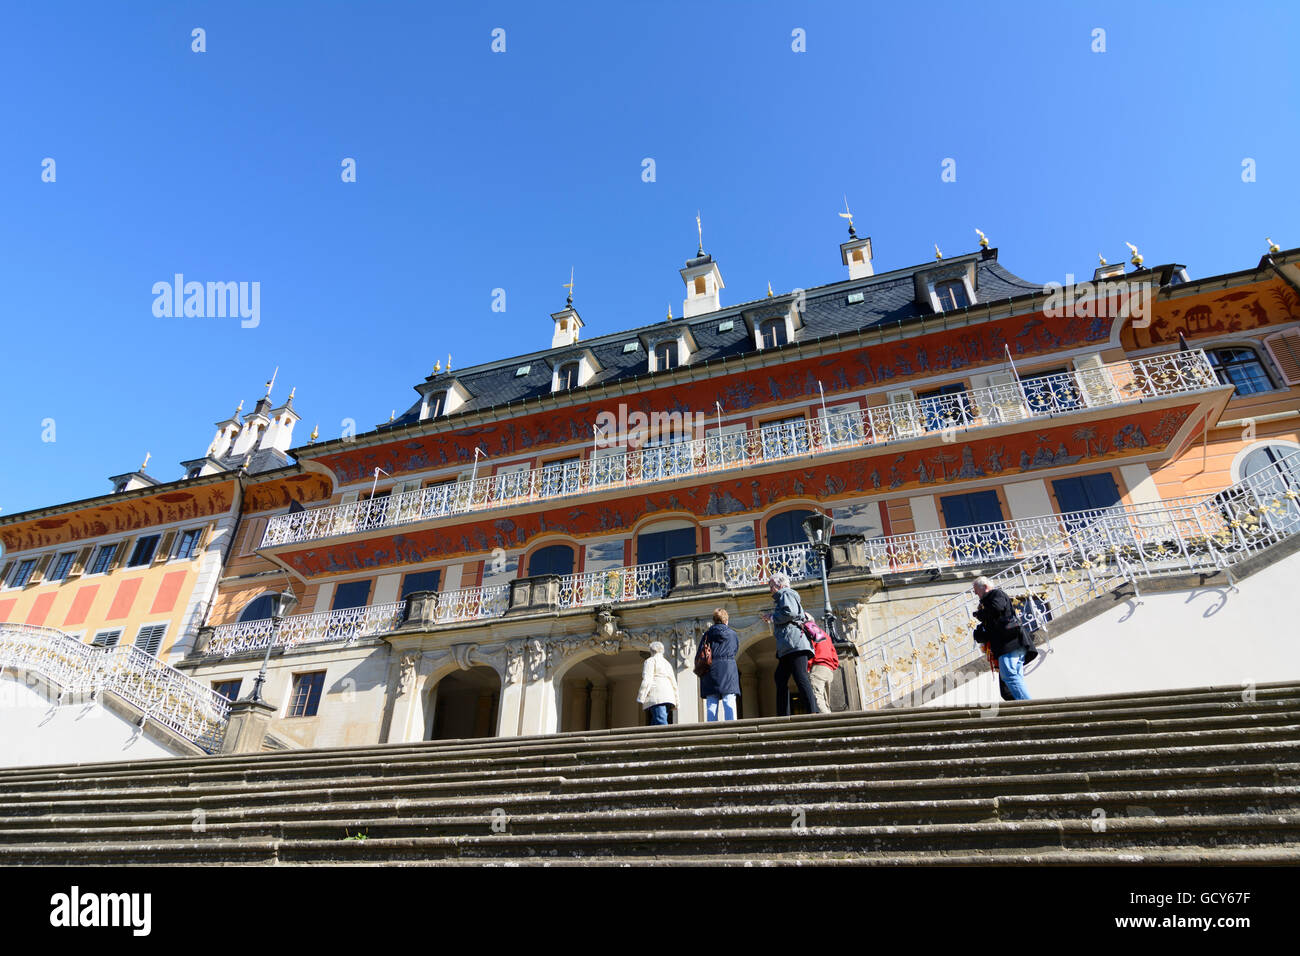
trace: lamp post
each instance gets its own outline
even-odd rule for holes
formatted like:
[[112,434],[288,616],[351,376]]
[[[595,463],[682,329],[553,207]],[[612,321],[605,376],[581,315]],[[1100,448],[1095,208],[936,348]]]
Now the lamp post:
[[248,699],[257,702],[262,702],[261,691],[266,678],[270,654],[272,649],[278,642],[278,637],[282,620],[293,608],[298,603],[298,599],[291,588],[287,591],[275,594],[272,599],[272,634],[258,675],[256,679],[252,693]]
[[823,587],[824,607],[823,623],[827,634],[836,645],[842,643],[839,633],[838,622],[832,608],[829,592],[827,573],[831,553],[830,539],[833,529],[833,521],[829,516],[816,511],[802,523],[802,529],[812,548],[818,555]]

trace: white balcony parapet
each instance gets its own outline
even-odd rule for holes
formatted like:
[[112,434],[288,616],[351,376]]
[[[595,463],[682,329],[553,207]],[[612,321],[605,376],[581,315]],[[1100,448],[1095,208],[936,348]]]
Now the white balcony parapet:
[[772,574],[782,571],[794,582],[820,576],[820,560],[818,555],[807,543],[775,546],[729,553],[725,554],[724,583],[729,588],[739,588],[765,585]]
[[225,697],[133,645],[98,647],[86,644],[54,628],[5,623],[0,625],[0,665],[38,672],[65,693],[111,691],[151,719],[211,753],[219,748],[228,719],[230,703]]
[[[1222,571],[1232,584],[1232,566],[1300,532],[1300,452],[1270,468],[1209,497],[1113,509],[1088,524],[1071,529],[1062,549],[1051,546],[991,577],[993,586],[1003,589],[1017,604],[1032,594],[1043,602],[1026,615],[1039,626],[1127,582],[1139,589],[1142,580],[1158,574]],[[985,656],[973,639],[975,597],[962,593],[872,639],[861,655],[868,691],[864,706],[874,709],[895,704],[922,703],[942,681]]]
[[561,577],[559,588],[559,608],[568,608],[594,606],[607,603],[618,603],[652,599],[666,595],[670,587],[669,567],[666,561],[569,575]]
[[434,623],[441,624],[500,617],[508,607],[509,589],[507,585],[493,585],[484,587],[467,588],[439,593],[434,611]]
[[361,637],[391,631],[400,623],[405,601],[386,604],[283,617],[278,629],[271,618],[231,623],[217,626],[205,650],[207,654],[226,656],[249,650],[263,650],[269,645],[287,647],[325,643],[350,643]]
[[405,525],[440,517],[476,514],[489,510],[695,476],[706,476],[741,468],[913,439],[953,429],[973,429],[1221,387],[1203,351],[1193,350],[1038,378],[1022,384],[1007,384],[745,431],[589,458],[581,461],[458,482],[362,501],[308,509],[270,519],[260,546],[265,548]]

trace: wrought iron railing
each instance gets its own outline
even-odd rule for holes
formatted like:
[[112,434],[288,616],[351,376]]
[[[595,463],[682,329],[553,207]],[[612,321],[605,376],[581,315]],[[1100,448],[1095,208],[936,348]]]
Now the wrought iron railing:
[[220,746],[229,714],[230,703],[225,697],[133,645],[98,647],[84,643],[56,629],[9,623],[0,624],[0,665],[38,672],[65,693],[111,691],[140,711],[145,717],[167,727],[211,753]]
[[260,546],[271,547],[523,504],[718,472],[912,439],[955,428],[969,429],[1158,397],[1221,387],[1203,351],[1180,352],[1037,378],[1023,384],[1007,383],[953,394],[752,429],[748,431],[588,458],[579,462],[473,479],[366,500],[310,509],[271,518]]
[[225,656],[251,650],[264,650],[268,645],[288,647],[322,643],[350,643],[361,637],[391,631],[400,621],[405,601],[324,612],[285,616],[278,624],[271,618],[229,623],[215,627],[204,653]]
[[653,599],[667,594],[670,586],[669,569],[666,561],[647,564],[567,575],[560,579],[558,604],[561,609]]
[[[1158,574],[1222,571],[1232,584],[1232,566],[1300,532],[1300,452],[1216,494],[1199,499],[1113,509],[1072,530],[1065,539],[991,577],[991,582],[1019,602],[1031,594],[1040,599],[1025,606],[1026,616],[1039,626],[1127,582],[1140,590],[1140,581]],[[869,709],[916,700],[984,656],[973,638],[975,596],[961,593],[901,623],[871,642],[862,654],[868,692],[865,704]]]
[[729,589],[765,585],[772,574],[780,572],[785,573],[792,582],[820,576],[820,557],[807,543],[786,545],[728,553],[724,564],[724,583]]
[[482,587],[467,588],[439,593],[433,616],[434,623],[453,623],[501,616],[508,607],[509,588],[505,585],[493,585]]

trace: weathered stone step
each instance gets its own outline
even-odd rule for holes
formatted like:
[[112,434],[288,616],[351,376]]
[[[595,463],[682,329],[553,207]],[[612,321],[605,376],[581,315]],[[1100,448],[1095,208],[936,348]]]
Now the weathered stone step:
[[[927,733],[883,733],[786,740],[778,747],[771,742],[728,739],[693,744],[668,740],[657,747],[622,750],[513,755],[491,759],[484,757],[355,761],[342,758],[302,766],[286,758],[280,763],[230,773],[206,766],[175,774],[150,773],[147,765],[129,774],[32,779],[0,789],[0,802],[52,792],[94,788],[99,793],[107,793],[115,786],[136,792],[175,787],[218,787],[270,782],[317,781],[334,770],[333,779],[387,778],[462,773],[477,775],[482,769],[550,772],[585,765],[596,767],[615,761],[626,763],[666,763],[686,756],[720,765],[758,749],[762,753],[815,754],[814,759],[825,761],[834,753],[890,749],[906,759],[919,748],[932,748],[936,735]],[[1189,719],[1093,721],[1061,724],[1046,728],[1000,728],[983,724],[946,730],[941,736],[945,746],[980,745],[987,753],[1020,752],[1041,740],[1057,751],[1089,749],[1092,744],[1111,746],[1128,735],[1185,734],[1247,734],[1254,740],[1300,737],[1300,711],[1293,718],[1285,713],[1247,714]]]
[[1300,817],[1293,813],[1179,817],[1113,818],[1101,830],[1086,820],[1046,820],[891,826],[824,826],[689,830],[593,831],[545,835],[504,833],[470,836],[284,841],[257,839],[242,841],[158,841],[0,846],[0,864],[91,865],[122,863],[376,862],[579,857],[594,861],[621,859],[633,862],[645,857],[798,854],[808,859],[867,857],[881,853],[929,853],[937,846],[951,852],[1030,854],[1063,850],[1099,850],[1116,853],[1151,847],[1200,848],[1289,845],[1300,842]]
[[[1096,828],[1118,818],[1220,816],[1253,813],[1279,814],[1300,809],[1300,787],[1244,787],[1181,790],[1140,790],[989,797],[978,799],[863,801],[840,799],[830,802],[755,803],[745,800],[714,806],[609,809],[600,803],[578,809],[535,813],[511,813],[499,807],[476,813],[428,813],[426,807],[401,801],[355,806],[351,813],[335,820],[338,808],[298,807],[298,813],[274,819],[201,822],[204,835],[217,840],[330,840],[361,834],[370,839],[480,835],[493,832],[494,823],[514,834],[546,837],[554,833],[635,831],[645,829],[713,829],[721,835],[733,829],[790,826],[872,827],[1016,820],[1086,820]],[[112,815],[83,819],[76,826],[56,825],[18,829],[0,828],[0,845],[146,841],[182,842],[193,837],[195,822],[164,822],[141,815]]]
[[832,727],[852,727],[863,734],[885,727],[941,732],[952,726],[968,726],[977,715],[990,726],[1000,723],[1033,725],[1071,715],[1107,719],[1127,710],[1136,720],[1159,714],[1194,716],[1198,713],[1283,709],[1300,712],[1300,683],[1258,685],[1252,702],[1241,701],[1241,688],[1199,689],[1187,692],[1169,691],[1146,695],[1129,694],[1023,702],[1004,702],[992,718],[978,708],[919,708],[878,712],[754,719],[723,724],[686,724],[663,729],[630,728],[540,736],[310,750],[225,757],[195,757],[142,761],[0,769],[0,793],[17,780],[69,779],[88,774],[106,779],[143,773],[158,776],[172,770],[188,773],[228,772],[244,768],[266,770],[272,767],[310,766],[320,760],[345,759],[361,764],[373,759],[386,763],[403,756],[433,758],[440,754],[492,757],[538,753],[588,752],[603,749],[603,744],[670,747],[712,736],[753,740],[763,736],[801,736],[812,738],[831,736]]
[[1028,748],[1019,753],[984,755],[977,750],[963,752],[965,759],[953,759],[950,750],[922,755],[920,759],[904,760],[874,750],[832,754],[832,760],[819,760],[820,754],[756,755],[731,760],[732,766],[688,760],[529,772],[484,770],[447,776],[436,774],[362,783],[348,777],[319,782],[314,786],[292,787],[280,782],[234,784],[222,789],[107,791],[17,798],[10,796],[0,802],[0,817],[76,812],[87,807],[111,807],[114,812],[196,807],[289,804],[302,800],[333,802],[351,800],[364,784],[377,793],[484,795],[553,790],[561,786],[568,792],[630,791],[661,785],[683,788],[731,783],[752,785],[825,781],[924,780],[966,776],[973,767],[992,780],[1007,774],[1071,773],[1128,769],[1151,773],[1163,768],[1210,767],[1292,760],[1300,750],[1294,740],[1185,746],[1180,736],[1178,746],[1153,746],[1150,740],[1135,739],[1136,748],[1080,752],[1043,752]]

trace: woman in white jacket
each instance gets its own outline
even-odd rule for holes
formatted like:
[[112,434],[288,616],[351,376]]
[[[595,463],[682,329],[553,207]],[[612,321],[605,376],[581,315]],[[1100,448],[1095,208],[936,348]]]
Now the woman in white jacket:
[[642,680],[637,700],[649,714],[649,725],[667,725],[669,721],[669,706],[676,708],[678,701],[678,688],[673,668],[665,658],[663,644],[657,641],[650,644],[650,656],[643,665]]

